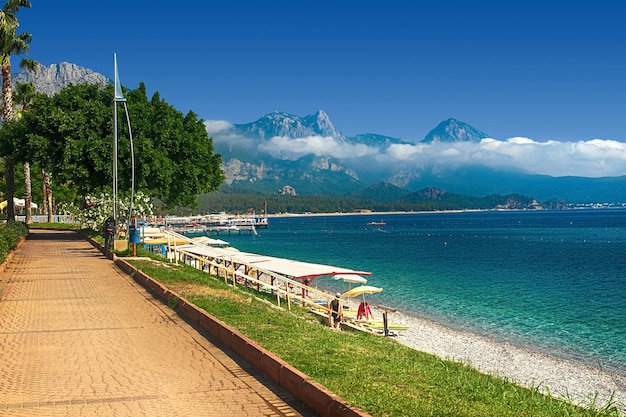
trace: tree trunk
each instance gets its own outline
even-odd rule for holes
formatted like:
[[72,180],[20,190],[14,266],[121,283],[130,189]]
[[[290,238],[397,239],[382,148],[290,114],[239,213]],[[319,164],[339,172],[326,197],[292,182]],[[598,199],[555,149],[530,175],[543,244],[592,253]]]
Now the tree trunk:
[[12,156],[9,155],[5,157],[5,171],[6,187],[6,191],[5,195],[7,204],[6,208],[7,210],[7,221],[15,221],[14,198],[14,188],[15,184],[14,177],[15,172],[14,171],[15,168]]
[[[5,59],[2,63],[1,69],[2,79],[2,115],[4,121],[13,120],[15,116],[12,98],[11,75],[11,67],[9,59]],[[5,195],[7,203],[7,221],[15,221],[15,213],[13,200],[14,196],[15,186],[14,180],[15,168],[13,159],[11,155],[7,155],[5,158],[5,171],[6,191]]]
[[45,188],[46,201],[44,203],[46,207],[48,214],[48,222],[53,224],[54,220],[53,201],[52,196],[51,179],[51,175],[49,172],[42,170],[44,186]]
[[25,162],[23,166],[24,175],[25,179],[24,180],[25,194],[24,198],[25,202],[25,224],[32,224],[33,222],[31,205],[32,201],[31,177],[30,172],[30,166],[29,162]]
[[46,173],[44,169],[41,170],[42,178],[42,197],[41,210],[41,214],[47,215],[48,213],[47,198],[47,190],[45,181]]

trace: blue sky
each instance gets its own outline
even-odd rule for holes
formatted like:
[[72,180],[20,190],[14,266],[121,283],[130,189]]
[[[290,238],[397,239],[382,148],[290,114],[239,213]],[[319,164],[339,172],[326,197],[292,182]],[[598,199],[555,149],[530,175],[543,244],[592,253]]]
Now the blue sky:
[[121,83],[133,89],[143,80],[150,94],[157,90],[166,101],[185,113],[191,109],[203,119],[247,123],[275,110],[302,116],[324,109],[338,130],[347,135],[369,132],[420,140],[441,121],[453,116],[500,140],[520,136],[539,141],[575,141],[599,138],[626,142],[623,123],[626,112],[626,3],[615,1],[584,2],[575,6],[569,2],[529,1],[520,2],[444,1],[219,1],[193,0],[183,3],[144,1],[54,1],[32,0],[33,8],[18,11],[22,31],[33,34],[30,57],[45,65],[68,61],[113,78],[113,52],[117,53]]

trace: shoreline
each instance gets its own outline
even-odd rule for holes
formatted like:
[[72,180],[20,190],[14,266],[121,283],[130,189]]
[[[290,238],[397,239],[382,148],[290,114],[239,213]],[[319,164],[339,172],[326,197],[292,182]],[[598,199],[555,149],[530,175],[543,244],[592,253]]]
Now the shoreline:
[[369,216],[392,215],[415,214],[454,213],[474,212],[493,211],[507,211],[505,210],[481,209],[458,209],[456,210],[437,210],[407,211],[364,212],[329,212],[319,213],[315,212],[299,213],[279,213],[267,214],[266,218],[300,217],[320,217],[343,216]]
[[[413,349],[429,353],[444,359],[466,364],[484,373],[492,375],[531,389],[537,389],[544,394],[549,394],[557,398],[568,400],[585,407],[592,405],[599,409],[609,404],[616,404],[622,415],[626,415],[626,376],[620,375],[574,361],[519,347],[507,342],[502,342],[467,331],[454,329],[431,320],[399,312],[389,313],[389,320],[395,324],[408,326],[408,330],[399,331],[393,338],[399,342]],[[372,305],[372,309],[375,317],[382,317],[382,310]],[[352,301],[346,301],[353,307]]]
[[[412,349],[431,354],[443,359],[468,365],[482,373],[501,378],[517,385],[531,389],[556,398],[566,400],[583,407],[601,409],[605,407],[618,409],[621,415],[626,416],[626,373],[619,373],[603,370],[601,364],[587,364],[536,350],[533,346],[522,347],[469,331],[456,329],[430,319],[398,311],[388,315],[391,323],[407,326],[408,330],[398,331],[394,339]],[[348,213],[313,213],[268,215],[268,217],[308,217],[331,216],[352,216],[357,215],[378,217],[387,215],[481,212],[486,210],[455,210],[451,211],[432,211]],[[358,304],[356,300],[342,298],[342,303],[348,305],[356,311]],[[382,310],[369,302],[376,319],[382,318]],[[327,288],[319,288],[333,293]]]
[[624,207],[583,207],[581,208],[570,208],[554,209],[550,208],[536,209],[509,209],[501,208],[479,209],[461,209],[439,210],[394,211],[389,211],[341,212],[316,212],[294,213],[273,213],[264,215],[263,217],[272,218],[305,217],[324,217],[347,216],[359,216],[357,215],[368,216],[395,215],[416,214],[472,213],[487,212],[538,212],[561,211],[599,210],[603,210],[624,209]]

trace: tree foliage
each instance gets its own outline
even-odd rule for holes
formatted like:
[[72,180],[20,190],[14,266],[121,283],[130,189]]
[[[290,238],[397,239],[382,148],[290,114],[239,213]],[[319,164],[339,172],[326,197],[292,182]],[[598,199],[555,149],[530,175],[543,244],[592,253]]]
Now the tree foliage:
[[[22,118],[5,125],[0,133],[1,150],[3,154],[14,154],[19,161],[35,161],[52,174],[57,182],[71,184],[82,196],[111,189],[112,183],[113,125],[112,119],[113,87],[88,84],[68,85],[53,96],[37,95]],[[197,195],[216,190],[225,178],[220,168],[221,155],[214,154],[213,141],[208,135],[203,122],[192,112],[184,115],[168,104],[156,92],[149,101],[143,82],[138,89],[126,92],[135,156],[135,178],[136,188],[157,197],[169,206],[186,206],[195,207]],[[125,116],[118,118],[118,182],[120,191],[131,190],[131,163],[130,140]]]

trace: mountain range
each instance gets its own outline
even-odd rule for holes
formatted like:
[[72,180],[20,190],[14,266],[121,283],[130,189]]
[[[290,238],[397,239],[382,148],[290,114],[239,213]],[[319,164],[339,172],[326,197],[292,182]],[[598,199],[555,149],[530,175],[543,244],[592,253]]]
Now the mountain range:
[[[376,200],[377,184],[386,184],[409,193],[432,187],[455,193],[473,196],[482,196],[490,194],[521,194],[531,196],[541,201],[555,201],[573,203],[626,202],[626,177],[611,177],[591,178],[579,176],[553,176],[534,173],[532,168],[503,163],[497,165],[486,163],[471,149],[478,144],[500,145],[498,141],[467,123],[451,118],[441,122],[421,140],[415,140],[370,133],[347,136],[337,130],[323,109],[312,114],[302,117],[283,112],[269,113],[250,123],[222,125],[217,130],[207,121],[207,130],[214,139],[215,150],[222,155],[226,182],[223,186],[224,192],[236,192],[270,194],[346,196],[367,194],[369,198]],[[111,82],[107,77],[71,63],[63,63],[40,68],[37,74],[19,73],[12,77],[14,81],[33,82],[38,91],[53,94],[67,84],[84,82],[105,84]],[[465,151],[467,158],[458,158]]]
[[454,152],[452,145],[461,146],[479,143],[490,136],[464,122],[451,118],[441,122],[421,140],[417,141],[370,133],[351,136],[342,135],[333,125],[326,113],[321,110],[304,118],[281,112],[270,113],[251,123],[231,125],[227,128],[212,132],[217,152],[222,153],[228,190],[269,193],[279,192],[286,184],[298,194],[353,195],[375,183],[384,182],[411,192],[431,186],[462,195],[481,196],[492,194],[522,194],[532,196],[542,201],[554,201],[571,203],[626,202],[626,177],[611,177],[593,178],[570,176],[558,177],[536,174],[518,167],[504,165],[497,167],[482,165],[478,160],[449,164],[442,160],[390,157],[392,153],[415,152],[433,146]]

